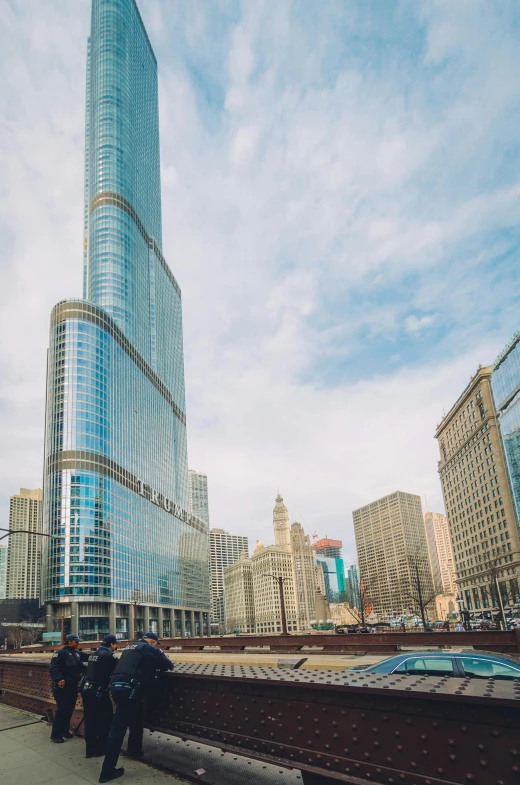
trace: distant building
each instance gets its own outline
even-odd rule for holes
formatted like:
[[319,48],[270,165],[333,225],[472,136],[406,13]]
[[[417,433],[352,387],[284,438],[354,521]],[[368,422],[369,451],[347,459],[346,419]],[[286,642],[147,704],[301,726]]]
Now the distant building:
[[[310,629],[310,621],[315,618],[316,582],[312,546],[300,523],[290,524],[288,512],[282,498],[278,493],[273,512],[273,524],[275,544],[265,547],[259,541],[250,559],[241,558],[240,562],[223,569],[224,596],[226,628],[229,633],[235,626],[259,633],[272,633],[281,632],[281,609],[279,584],[276,578],[281,575],[284,579],[284,600],[288,630],[294,632]],[[241,608],[242,597],[246,604]]]
[[[499,585],[504,607],[514,609],[520,601],[518,570],[520,563],[520,544],[514,504],[499,428],[503,423],[504,444],[515,432],[513,422],[515,415],[514,396],[507,373],[512,372],[517,350],[515,345],[510,354],[504,353],[495,364],[494,390],[500,414],[498,422],[491,388],[492,368],[480,366],[460,396],[438,426],[435,436],[438,441],[440,453],[439,470],[453,552],[460,609],[478,613],[498,611],[497,580]],[[511,441],[510,466],[514,466],[514,449]]]
[[0,600],[6,599],[7,583],[7,568],[8,550],[8,546],[0,544]]
[[190,512],[203,520],[209,525],[209,513],[208,490],[207,475],[192,470],[188,470],[189,486],[189,496]]
[[350,602],[350,594],[345,576],[344,567],[344,563],[342,558],[331,558],[315,554],[315,560],[317,580],[317,584],[326,597],[329,603],[333,603]]
[[42,490],[21,488],[20,493],[10,497],[9,524],[9,530],[24,530],[19,533],[11,533],[9,537],[7,564],[7,590],[6,594],[8,599],[38,599],[40,595],[40,579],[42,538],[34,535],[29,532],[42,533]]
[[223,569],[237,562],[242,552],[248,555],[249,549],[247,536],[230,534],[222,529],[215,528],[210,530],[210,578],[212,621],[223,625],[225,621],[224,610],[224,592]]
[[454,560],[447,519],[445,515],[435,512],[425,512],[424,517],[429,556],[435,588],[438,594],[449,595],[456,595]]
[[[422,596],[433,599],[434,589],[428,554],[425,529],[420,496],[397,491],[353,512],[354,527],[360,574],[372,609],[380,619],[393,615],[416,614],[418,610],[415,598],[420,584]],[[431,608],[431,615],[435,615],[434,602]]]
[[350,598],[349,602],[352,607],[359,609],[361,604],[359,574],[357,566],[354,564],[349,567],[347,572],[348,576],[348,585]]
[[342,541],[324,538],[315,542],[312,546],[313,550],[315,553],[332,559],[341,558]]

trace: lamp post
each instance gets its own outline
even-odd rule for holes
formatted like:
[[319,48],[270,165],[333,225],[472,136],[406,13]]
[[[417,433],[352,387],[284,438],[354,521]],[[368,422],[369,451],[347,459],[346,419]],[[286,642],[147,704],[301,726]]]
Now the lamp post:
[[266,577],[271,577],[278,582],[280,599],[281,615],[282,631],[281,635],[289,635],[287,625],[286,613],[284,596],[283,585],[284,580],[288,580],[282,576],[277,576],[273,574],[262,574]]

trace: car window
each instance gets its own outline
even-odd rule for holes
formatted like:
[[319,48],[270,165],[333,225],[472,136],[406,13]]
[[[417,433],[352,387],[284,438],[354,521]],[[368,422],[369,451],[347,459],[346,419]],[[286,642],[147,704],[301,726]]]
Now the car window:
[[475,678],[482,678],[511,679],[520,678],[520,669],[509,665],[488,660],[474,658],[463,658],[461,661],[463,665],[465,675]]
[[413,675],[454,676],[454,668],[453,661],[451,658],[429,657],[423,657],[419,658],[411,658],[406,661],[406,673]]

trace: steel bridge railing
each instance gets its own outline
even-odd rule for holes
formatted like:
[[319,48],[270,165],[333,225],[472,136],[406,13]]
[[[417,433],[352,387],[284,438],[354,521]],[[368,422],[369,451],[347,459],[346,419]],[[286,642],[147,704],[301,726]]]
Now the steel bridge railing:
[[[174,672],[160,677],[147,704],[146,723],[150,729],[211,745],[226,751],[300,770],[305,785],[335,785],[339,782],[363,785],[371,783],[409,785],[518,785],[520,781],[520,681],[509,681],[370,674],[328,671],[284,671],[265,667],[206,665],[177,665]],[[1,658],[0,663],[0,688],[3,702],[39,713],[52,712],[53,706],[47,662]],[[76,719],[82,715],[78,701]]]

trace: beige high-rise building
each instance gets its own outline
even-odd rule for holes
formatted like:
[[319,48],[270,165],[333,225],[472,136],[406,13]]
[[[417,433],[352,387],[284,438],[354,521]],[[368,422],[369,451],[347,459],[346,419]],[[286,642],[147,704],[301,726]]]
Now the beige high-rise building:
[[445,595],[452,595],[456,594],[454,560],[447,519],[445,515],[435,512],[425,512],[424,517],[428,549],[434,583],[437,593]]
[[7,599],[31,599],[40,598],[41,537],[33,535],[27,532],[41,533],[42,529],[42,490],[21,488],[20,493],[10,497],[9,529],[26,531],[9,535],[7,566]]
[[226,629],[231,632],[238,627],[241,632],[251,633],[255,632],[255,615],[253,585],[252,561],[243,550],[238,561],[223,570],[223,585],[224,589]]
[[430,599],[429,611],[430,621],[435,614],[434,592],[433,581],[429,562],[425,528],[420,497],[415,495],[398,491],[352,512],[353,517],[360,578],[363,582],[370,605],[380,619],[393,615],[420,615],[417,601],[419,589],[423,598]]
[[224,593],[223,570],[238,561],[242,552],[248,554],[249,548],[247,536],[230,534],[222,529],[214,528],[210,530],[210,581],[212,616],[212,621],[221,625],[225,624],[224,605]]
[[520,565],[520,545],[513,503],[503,455],[491,390],[491,368],[480,366],[461,395],[439,424],[435,434],[440,450],[439,470],[454,557],[455,575],[461,609],[480,612],[498,607],[496,584],[498,581],[505,608],[513,605],[513,596],[518,593],[518,569]]
[[259,541],[251,558],[241,558],[239,563],[224,568],[223,575],[226,628],[229,633],[236,626],[251,632],[251,626],[258,633],[275,633],[282,632],[280,592],[277,577],[282,576],[284,580],[284,600],[288,630],[292,632],[308,630],[315,615],[316,582],[313,553],[310,540],[299,523],[290,524],[288,512],[282,498],[278,493],[273,512],[273,524],[275,544],[266,547]]

